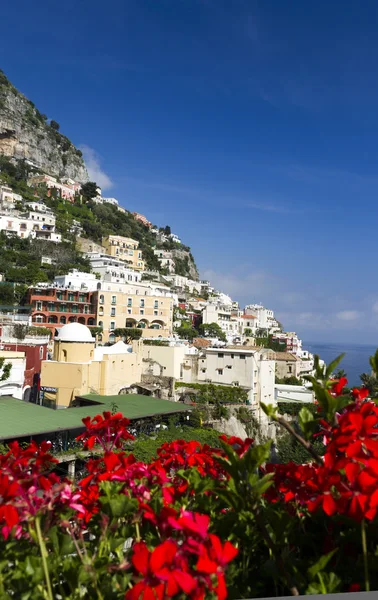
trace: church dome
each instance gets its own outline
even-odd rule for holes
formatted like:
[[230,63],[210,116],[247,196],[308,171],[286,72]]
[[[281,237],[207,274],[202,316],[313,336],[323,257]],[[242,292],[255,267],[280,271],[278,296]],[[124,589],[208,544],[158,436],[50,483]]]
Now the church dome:
[[82,324],[78,323],[70,323],[65,325],[59,329],[58,334],[54,339],[58,341],[69,342],[86,343],[90,342],[95,343],[95,339],[92,335],[90,329],[86,326]]

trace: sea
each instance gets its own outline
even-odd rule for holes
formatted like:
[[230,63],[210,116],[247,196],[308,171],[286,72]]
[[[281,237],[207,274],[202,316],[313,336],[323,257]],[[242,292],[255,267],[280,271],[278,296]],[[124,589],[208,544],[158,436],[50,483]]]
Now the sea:
[[363,373],[371,373],[371,368],[369,362],[370,356],[374,355],[378,347],[378,345],[363,345],[343,343],[321,344],[323,343],[307,342],[303,341],[302,347],[312,353],[317,355],[328,364],[338,356],[345,352],[345,357],[340,363],[338,368],[344,369],[347,375],[349,387],[361,385],[360,375]]

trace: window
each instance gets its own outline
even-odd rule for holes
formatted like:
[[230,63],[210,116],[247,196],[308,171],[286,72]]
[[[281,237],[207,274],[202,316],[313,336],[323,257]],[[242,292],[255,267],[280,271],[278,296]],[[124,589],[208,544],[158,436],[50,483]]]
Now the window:
[[39,300],[36,304],[36,309],[39,311],[43,310],[42,309],[42,302],[40,301]]
[[132,298],[128,298],[128,301],[127,306],[131,307],[132,305]]
[[131,315],[132,314],[132,310],[130,309],[128,309],[127,312],[127,314]]
[[223,375],[223,369],[218,369],[218,375]]
[[116,311],[115,307],[112,307],[111,310],[111,316],[116,316]]
[[233,385],[239,387],[239,383],[240,382],[236,381],[232,383],[235,384]]
[[40,351],[39,353],[41,361],[43,358],[43,346],[40,346]]
[[68,295],[68,300],[70,301],[74,301],[74,294],[70,293]]
[[288,367],[288,371],[291,375],[292,371],[292,367],[290,364]]
[[206,367],[205,369],[201,369],[202,374],[203,373],[206,373]]
[[240,355],[240,359],[245,359],[246,357],[246,355]]
[[103,328],[103,321],[98,321],[98,326]]
[[35,322],[38,323],[43,323],[43,317],[40,315],[39,315],[35,317]]
[[144,315],[144,309],[140,309],[140,314],[143,315]]
[[154,308],[158,308],[158,300],[155,300],[154,303]]
[[112,304],[116,304],[116,296],[112,296]]
[[224,356],[224,354],[222,353],[218,353],[218,358],[223,358]]
[[235,358],[234,357],[234,354],[231,354],[231,359]]
[[143,308],[144,308],[145,304],[145,303],[144,299],[141,299],[140,302],[140,307]]
[[110,330],[114,330],[115,328],[115,321],[111,321],[110,324]]
[[99,301],[102,305],[104,302],[104,295],[100,295],[99,300]]
[[158,310],[154,310],[154,316],[158,316]]

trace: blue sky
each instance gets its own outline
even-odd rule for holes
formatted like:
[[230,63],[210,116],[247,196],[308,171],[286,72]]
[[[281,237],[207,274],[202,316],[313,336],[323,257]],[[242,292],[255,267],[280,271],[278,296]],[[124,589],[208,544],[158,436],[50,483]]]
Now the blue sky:
[[106,195],[117,197],[124,207],[144,213],[157,225],[168,224],[192,249],[202,275],[243,303],[261,301],[274,310],[288,330],[295,330],[304,340],[378,343],[377,223],[378,219],[378,37],[378,3],[366,0],[362,3],[289,0],[226,0],[67,0],[59,2],[13,0],[2,6],[3,29],[0,38],[1,67],[15,85],[45,113],[59,122],[62,130],[76,145],[85,147],[89,168]]

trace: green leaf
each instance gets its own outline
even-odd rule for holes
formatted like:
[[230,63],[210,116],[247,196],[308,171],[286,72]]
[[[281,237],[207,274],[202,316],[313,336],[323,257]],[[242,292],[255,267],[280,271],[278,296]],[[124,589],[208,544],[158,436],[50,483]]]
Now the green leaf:
[[324,569],[330,560],[338,550],[338,547],[327,554],[321,556],[319,560],[311,567],[308,570],[309,577],[313,579],[318,573]]
[[334,572],[328,573],[319,572],[317,575],[319,582],[311,582],[307,589],[306,589],[305,595],[322,594],[329,594],[334,593],[340,591],[341,580]]
[[301,428],[307,440],[310,437],[314,431],[317,424],[317,420],[314,417],[313,413],[307,408],[303,407],[300,411],[298,415],[298,421]]
[[343,353],[340,355],[330,363],[327,367],[325,374],[325,378],[328,380],[345,355],[345,353]]
[[277,407],[273,405],[269,404],[270,405],[266,405],[262,402],[260,402],[260,406],[263,410],[266,415],[273,418],[276,416],[277,411]]

